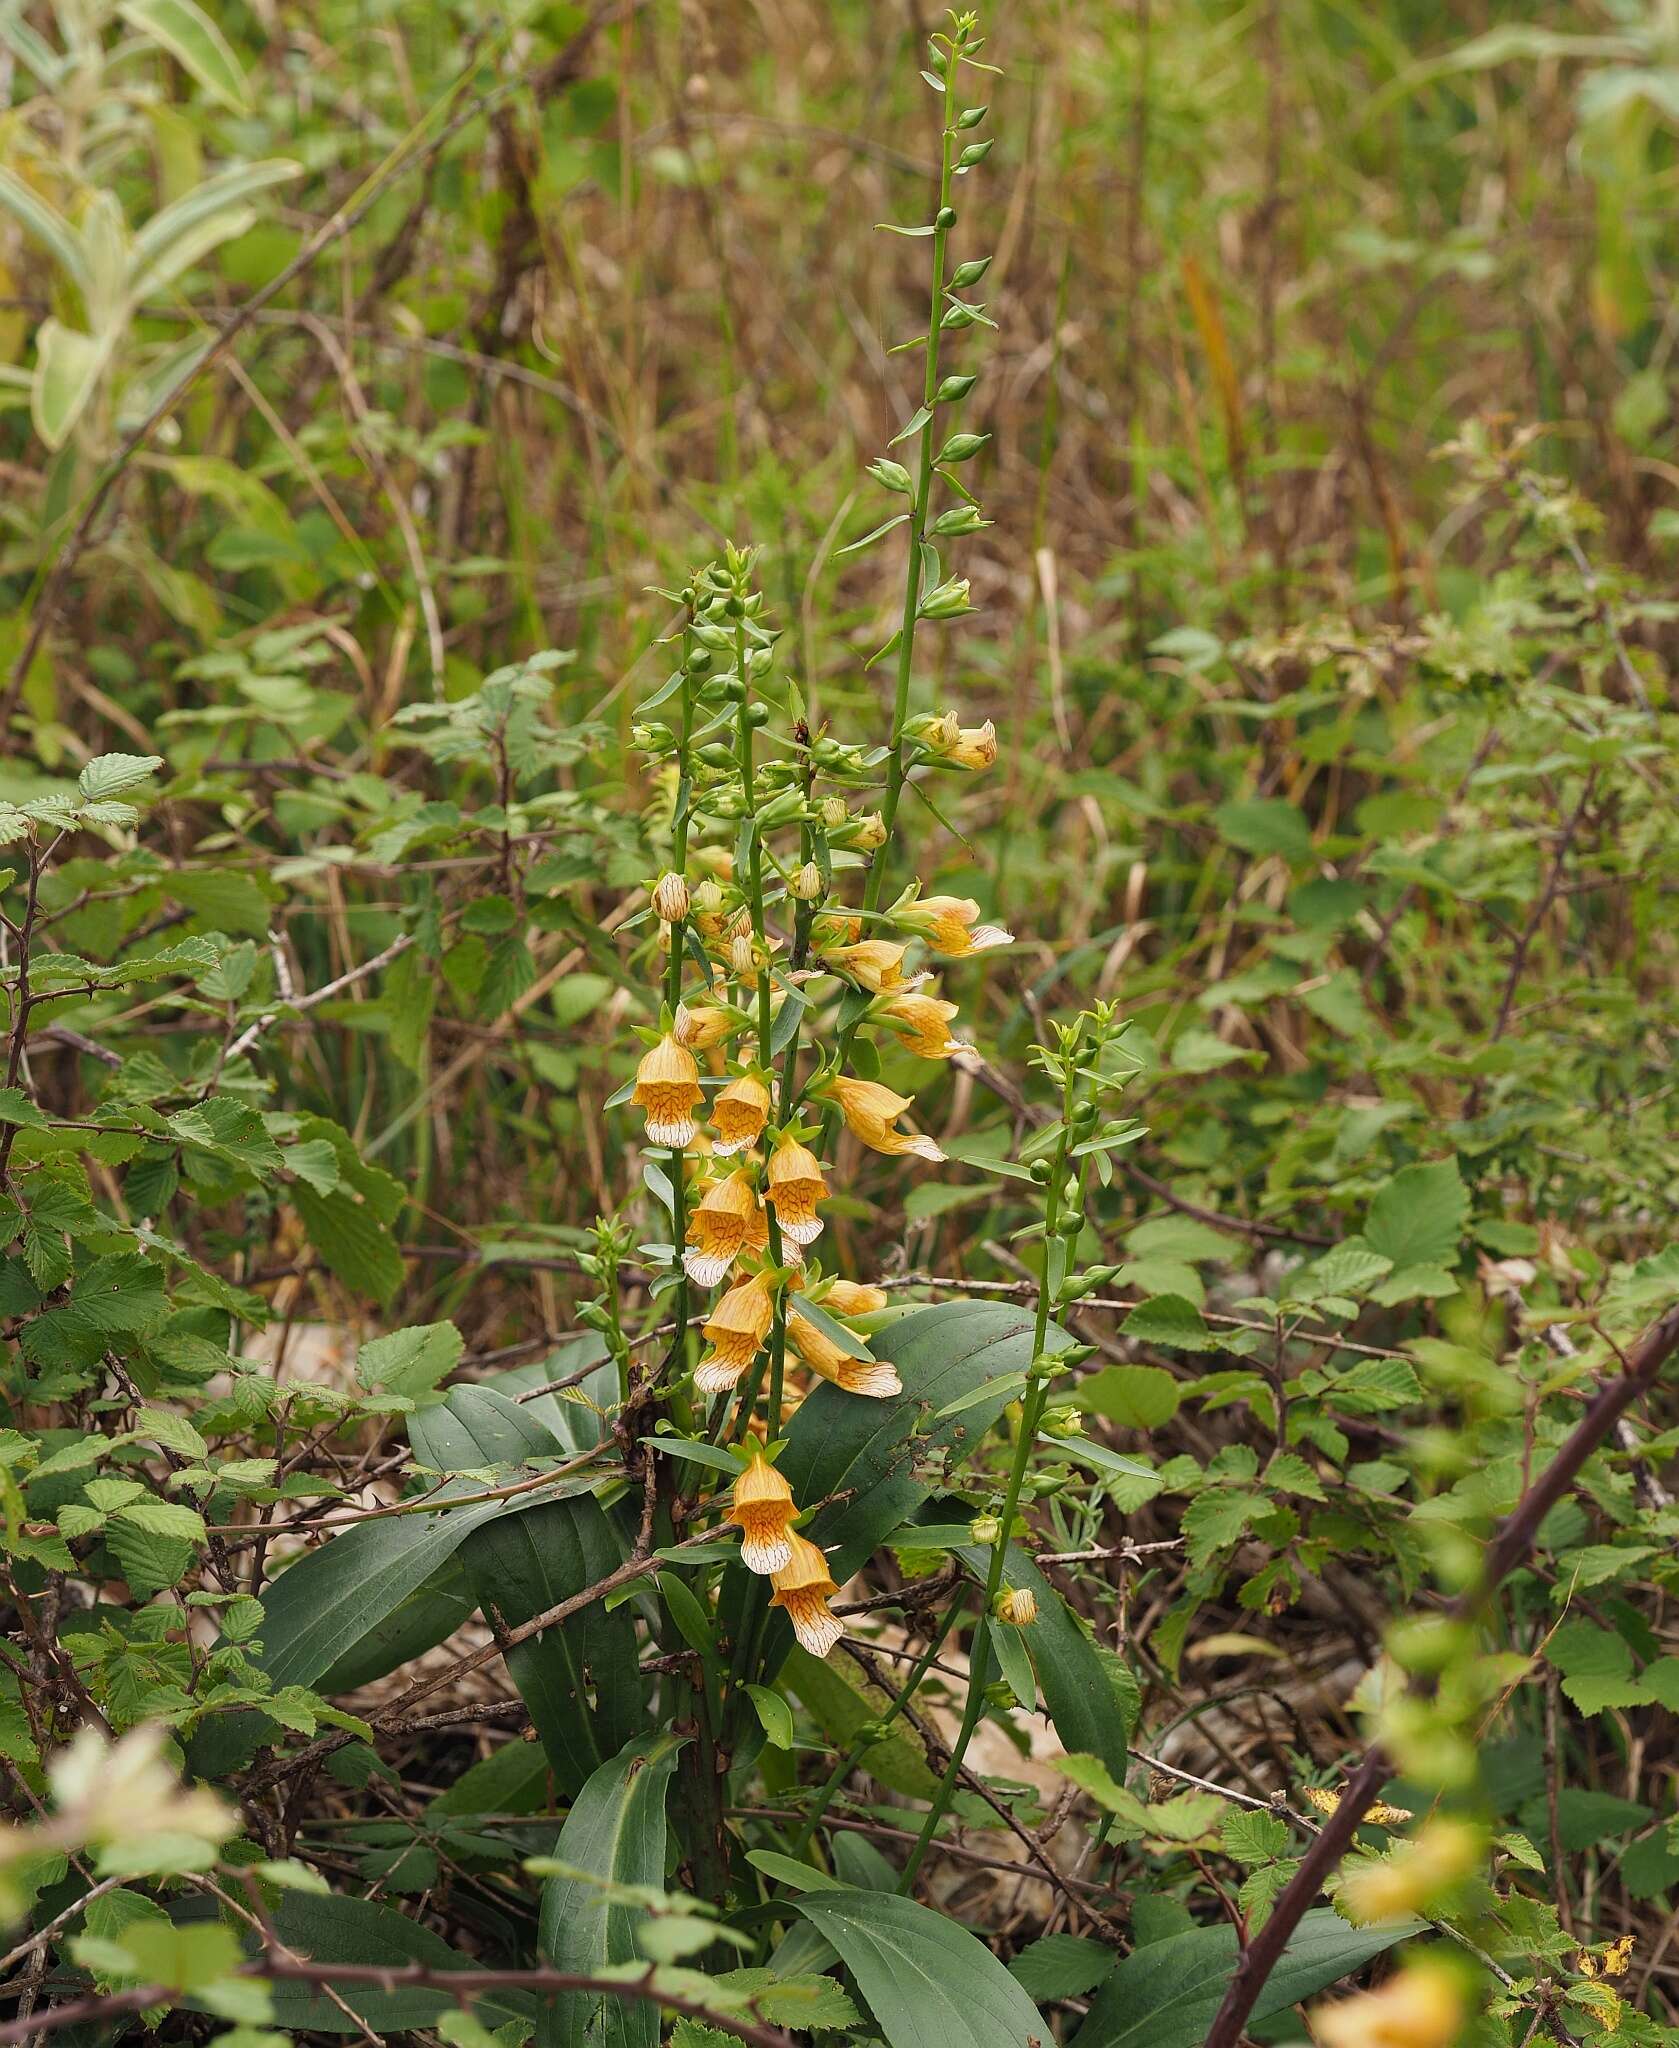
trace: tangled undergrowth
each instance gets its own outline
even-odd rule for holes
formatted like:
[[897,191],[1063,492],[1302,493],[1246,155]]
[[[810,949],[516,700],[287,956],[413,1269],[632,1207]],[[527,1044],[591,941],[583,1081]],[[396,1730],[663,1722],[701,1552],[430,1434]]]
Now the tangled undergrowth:
[[[0,1195],[3,2042],[390,2040],[548,2048],[830,2044],[1635,2048],[1679,2038],[1675,1422],[1673,624],[1661,199],[1671,178],[1665,22],[1451,24],[1305,26],[1286,11],[1017,8],[994,26],[953,14],[889,80],[872,9],[547,8],[511,24],[391,7],[365,70],[340,12],[120,0],[0,19],[20,89],[0,124],[8,588],[0,840]],[[1353,274],[1374,340],[1331,317]],[[1591,233],[1549,241],[1584,195]]]

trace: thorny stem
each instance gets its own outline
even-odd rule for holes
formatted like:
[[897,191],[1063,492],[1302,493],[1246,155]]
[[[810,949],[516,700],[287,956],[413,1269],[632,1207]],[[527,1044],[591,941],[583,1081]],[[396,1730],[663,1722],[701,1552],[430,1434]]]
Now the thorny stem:
[[[1568,1492],[1586,1462],[1632,1403],[1648,1392],[1679,1345],[1679,1305],[1675,1305],[1653,1324],[1630,1352],[1622,1375],[1600,1388],[1555,1456],[1501,1523],[1484,1552],[1479,1580],[1444,1611],[1456,1621],[1475,1617],[1512,1571],[1525,1561],[1544,1518]],[[1374,1742],[1342,1790],[1338,1806],[1280,1894],[1264,1927],[1242,1950],[1205,2043],[1205,2048],[1236,2048],[1255,2003],[1299,1923],[1353,1841],[1357,1829],[1393,1769],[1384,1745]]]

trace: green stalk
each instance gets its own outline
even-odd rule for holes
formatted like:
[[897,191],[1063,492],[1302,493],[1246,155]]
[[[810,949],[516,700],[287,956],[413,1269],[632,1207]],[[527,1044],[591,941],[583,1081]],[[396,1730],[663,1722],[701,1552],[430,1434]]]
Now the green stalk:
[[[769,955],[764,904],[761,841],[755,822],[749,836],[748,897],[754,937],[759,956],[757,1019],[759,1060],[766,1073],[770,1072],[772,1027]],[[737,724],[737,746],[745,815],[752,819],[755,801],[752,726],[749,716],[748,653],[744,617],[736,627],[736,666],[741,691]],[[786,1285],[777,1286],[769,1351],[769,1411],[771,1436],[778,1430],[785,1368],[786,1326]],[[736,1420],[735,1438],[743,1440],[762,1376],[755,1372],[740,1402]],[[769,1256],[778,1268],[782,1263],[782,1243],[774,1207],[766,1204]]]
[[933,1663],[966,1601],[965,1589],[954,1598],[936,1626],[923,1653],[917,1659],[905,1681],[875,1725],[876,1732],[867,1739],[856,1739],[825,1781],[806,1816],[790,1852],[796,1860],[802,1856],[843,1783],[859,1765],[887,1728],[905,1711]]
[[1001,1588],[1008,1544],[1032,1451],[1048,1400],[1049,1376],[1037,1370],[1044,1354],[1050,1311],[1049,1248],[1059,1229],[1068,1157],[1073,1138],[1072,1115],[1076,1058],[1068,1057],[1063,1076],[1061,1125],[1045,1203],[1044,1270],[1037,1292],[1031,1381],[1022,1403],[1022,1415],[996,1538],[992,1547],[984,1590],[984,1603],[975,1628],[970,1653],[970,1680],[962,1720],[945,1768],[897,1887],[899,1893],[908,1893],[952,1799],[966,1753],[983,1709],[994,1606]]
[[[685,629],[682,641],[683,679],[681,689],[681,721],[677,753],[678,785],[672,823],[672,870],[685,876],[691,804],[692,685],[687,663],[692,647],[691,633]],[[678,1284],[676,1294],[676,1328],[667,1362],[667,1371],[687,1354],[690,1289],[682,1260],[686,1231],[686,1187],[682,1156],[672,1155],[673,1210]],[[688,917],[672,922],[664,992],[673,1017],[680,1003]]]
[[[910,539],[899,640],[890,761],[881,813],[886,837],[869,869],[864,895],[864,909],[876,909],[883,886],[894,823],[906,775],[904,737],[921,592],[922,556],[934,463],[933,416],[921,428],[919,461],[910,524]],[[953,45],[946,63],[939,196],[933,238],[933,261],[928,332],[925,347],[923,408],[932,416],[938,385],[945,261],[953,172],[958,57]]]

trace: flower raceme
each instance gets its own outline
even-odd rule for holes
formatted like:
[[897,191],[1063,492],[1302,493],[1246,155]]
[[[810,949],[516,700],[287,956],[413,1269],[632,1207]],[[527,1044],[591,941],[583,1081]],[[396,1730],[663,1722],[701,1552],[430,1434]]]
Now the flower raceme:
[[980,908],[977,901],[941,895],[903,901],[891,913],[898,924],[920,936],[934,953],[944,958],[959,958],[1013,944],[1013,935],[999,926],[979,924]]
[[795,1307],[789,1310],[787,1328],[788,1340],[798,1357],[808,1368],[847,1392],[875,1399],[888,1398],[902,1392],[902,1383],[895,1367],[888,1361],[852,1356]]
[[842,1623],[830,1613],[827,1602],[840,1590],[830,1574],[824,1554],[815,1544],[794,1531],[789,1533],[792,1554],[788,1564],[773,1573],[771,1605],[787,1612],[799,1645],[812,1655],[824,1659],[837,1644],[843,1633]]
[[689,1278],[702,1287],[711,1288],[723,1280],[742,1251],[760,1251],[767,1245],[768,1225],[751,1178],[745,1169],[739,1168],[707,1187],[688,1224],[683,1264]]
[[897,1119],[913,1106],[913,1098],[906,1098],[876,1082],[840,1075],[829,1081],[823,1093],[838,1105],[847,1128],[867,1146],[891,1157],[912,1154],[936,1163],[946,1157],[931,1136],[901,1133],[894,1127]]
[[762,1347],[773,1323],[774,1301],[769,1279],[762,1273],[756,1273],[729,1290],[714,1307],[701,1329],[711,1348],[695,1369],[695,1386],[706,1395],[727,1392],[735,1386]]
[[754,1574],[767,1575],[787,1569],[793,1559],[792,1523],[799,1511],[787,1482],[760,1452],[755,1454],[734,1485],[726,1521],[741,1529],[741,1560]]
[[631,1100],[645,1112],[647,1136],[654,1144],[684,1149],[695,1136],[696,1127],[692,1112],[702,1098],[698,1067],[692,1053],[667,1032],[639,1063]]
[[830,1193],[817,1158],[802,1144],[785,1135],[779,1140],[769,1158],[767,1200],[775,1212],[782,1236],[801,1248],[811,1245],[824,1227],[816,1212],[816,1203]]

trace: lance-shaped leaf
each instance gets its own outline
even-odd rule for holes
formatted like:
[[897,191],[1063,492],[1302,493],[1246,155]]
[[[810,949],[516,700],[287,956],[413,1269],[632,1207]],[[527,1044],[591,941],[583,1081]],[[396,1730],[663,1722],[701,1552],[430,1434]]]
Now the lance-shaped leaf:
[[823,1888],[790,1902],[790,1906],[834,1944],[891,2048],[1042,2048],[1050,2032],[1025,1990],[973,1933],[947,1916],[894,1893]]
[[[1221,2002],[1237,1958],[1234,1930],[1224,1924],[1193,1929],[1138,1948],[1102,1985],[1071,2048],[1200,2048]],[[1354,1929],[1330,1908],[1306,1913],[1256,2002],[1251,2017],[1261,2020],[1323,1990],[1392,1946],[1422,1931],[1426,1923],[1411,1919]]]
[[[665,1875],[667,1787],[683,1742],[667,1733],[632,1745],[595,1771],[576,1798],[555,1845],[554,1860],[565,1872],[548,1877],[543,1887],[538,1938],[543,1957],[557,1970],[587,1975],[638,1960],[637,1931],[648,1917],[646,1907],[622,1896],[621,1887],[662,1887]],[[536,2035],[538,2048],[654,2048],[660,2036],[658,2008],[646,2001],[617,2000],[604,1993],[578,1992],[559,1995],[542,2010]]]

